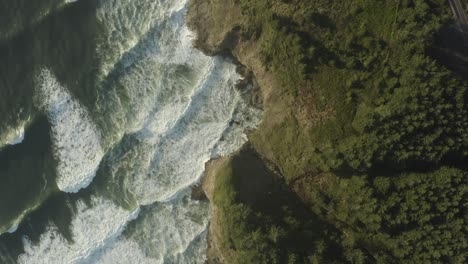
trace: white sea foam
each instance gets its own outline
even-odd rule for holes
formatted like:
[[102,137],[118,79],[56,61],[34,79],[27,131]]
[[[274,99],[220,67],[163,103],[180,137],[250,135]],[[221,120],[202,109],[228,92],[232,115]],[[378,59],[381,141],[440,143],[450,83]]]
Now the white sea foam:
[[[147,58],[138,62],[135,67],[128,71],[120,80],[120,84],[125,87],[129,99],[126,108],[126,124],[125,129],[127,133],[146,133],[149,135],[160,135],[172,127],[180,116],[188,106],[194,90],[197,86],[195,80],[191,79],[190,75],[193,69],[183,68],[185,66],[170,66],[164,65],[155,58]],[[201,68],[208,70],[208,63],[200,64]],[[181,74],[180,71],[187,71]]]
[[206,230],[208,223],[206,216],[208,213],[208,206],[206,203],[192,200],[188,197],[184,197],[175,201],[158,204],[154,207],[137,221],[134,232],[130,235],[130,239],[134,239],[138,241],[147,256],[157,257],[159,256],[166,259],[175,258],[185,252],[194,239]]
[[[220,58],[209,58],[191,47],[192,35],[185,25],[184,12],[174,12],[164,21],[158,23],[163,29],[156,30],[157,34],[149,35],[130,53],[138,59],[132,59],[133,65],[120,77],[120,83],[127,91],[130,103],[127,104],[127,133],[133,133],[141,141],[131,148],[131,155],[115,158],[126,164],[132,163],[132,172],[127,175],[122,173],[118,162],[113,174],[114,181],[125,182],[130,192],[136,196],[139,203],[146,204],[166,200],[198,180],[204,169],[204,163],[212,157],[214,152],[218,155],[225,155],[241,146],[247,140],[242,130],[256,122],[247,104],[241,100],[240,92],[235,89],[235,83],[240,77],[236,72],[234,65]],[[186,69],[182,74],[176,74],[179,68]],[[243,118],[250,118],[250,122],[244,122]],[[231,139],[232,146],[228,145]],[[155,47],[152,43],[158,43]],[[218,143],[222,137],[222,142]]]
[[[126,1],[115,3],[115,1],[109,1],[102,4],[101,18],[109,18],[105,22],[112,33],[111,35],[122,39],[116,42],[108,40],[103,46],[109,46],[111,50],[119,50],[118,45],[126,45],[126,48],[121,51],[106,52],[121,58],[117,65],[107,58],[103,58],[108,64],[118,68],[121,72],[117,81],[112,88],[119,87],[124,87],[123,91],[117,90],[102,97],[103,104],[110,98],[122,107],[120,111],[124,112],[124,125],[120,125],[120,129],[124,129],[126,133],[134,133],[143,129],[148,130],[152,134],[161,134],[175,124],[179,116],[187,107],[195,88],[199,86],[193,81],[200,81],[200,73],[205,74],[209,72],[210,59],[191,47],[192,35],[184,25],[185,1],[155,1],[150,3],[142,1]],[[131,10],[144,8],[143,15],[136,20],[145,20],[145,23],[129,22],[120,13],[127,13]],[[120,36],[123,27],[138,39],[134,42],[128,43],[128,37]],[[123,100],[114,94],[126,94]],[[153,12],[146,12],[152,9],[158,9]],[[111,7],[118,8],[113,11]]]
[[18,119],[20,119],[19,123],[14,127],[9,127],[7,130],[0,134],[0,148],[1,148],[7,145],[14,145],[22,143],[24,139],[25,133],[25,129],[30,125],[31,121],[30,117],[29,117],[25,119],[21,120],[20,116],[22,112],[22,108],[18,114]]
[[[205,258],[208,211],[206,204],[189,200],[185,194],[189,186],[198,181],[204,170],[204,165],[210,158],[228,154],[242,145],[246,140],[245,130],[253,127],[258,123],[260,113],[248,105],[235,84],[240,77],[237,73],[233,64],[221,58],[209,58],[191,47],[193,35],[187,28],[184,21],[186,1],[150,0],[100,0],[98,18],[108,30],[102,34],[107,41],[97,48],[103,56],[104,65],[102,71],[110,86],[100,98],[96,108],[102,118],[112,119],[109,132],[122,136],[126,134],[130,140],[115,140],[110,143],[122,144],[109,151],[106,160],[110,179],[107,183],[106,191],[114,190],[110,185],[115,185],[133,195],[137,205],[146,205],[141,214],[122,236],[122,230],[135,215],[102,198],[94,198],[90,209],[80,202],[71,224],[74,243],[67,242],[52,225],[36,245],[25,240],[25,253],[19,259],[20,263],[198,263],[203,263]],[[48,71],[42,71],[41,76],[40,102],[47,112],[53,128],[55,155],[60,162],[59,179],[63,190],[77,189],[65,186],[85,186],[92,178],[102,156],[99,133],[86,112],[54,78]],[[73,127],[79,127],[81,131],[75,135],[69,130]],[[72,143],[79,145],[72,150],[68,146]],[[74,137],[80,138],[77,143],[68,139]]]
[[139,210],[129,212],[102,198],[94,197],[89,207],[82,201],[78,202],[74,218],[70,225],[73,238],[73,242],[69,242],[61,235],[56,227],[52,225],[41,236],[38,243],[33,244],[28,238],[24,238],[24,254],[19,256],[18,263],[37,264],[88,264],[101,263],[106,264],[133,263],[144,264],[167,263],[204,263],[205,258],[203,253],[207,246],[205,238],[208,222],[206,216],[208,212],[208,204],[204,202],[194,201],[184,197],[173,202],[157,204],[146,209],[131,227],[127,235],[121,236],[124,229],[127,224],[137,218]]
[[107,31],[105,34],[108,40],[104,42],[98,48],[99,53],[106,56],[104,59],[105,64],[102,69],[105,76],[110,72],[115,63],[121,59],[123,55],[131,50],[140,40],[146,34],[159,23],[166,21],[168,16],[175,12],[177,12],[184,8],[186,1],[173,1],[161,0],[157,1],[139,0],[100,0],[97,17]]
[[93,197],[91,207],[89,207],[82,201],[78,201],[76,213],[70,225],[73,238],[73,243],[68,242],[59,232],[55,226],[51,225],[46,232],[42,234],[38,243],[34,244],[26,238],[24,240],[24,254],[20,255],[18,259],[18,263],[37,264],[60,264],[87,263],[91,255],[96,251],[101,249],[114,240],[121,234],[127,223],[137,217],[139,210],[131,212],[117,206],[113,203],[98,197]]
[[[234,82],[238,78],[234,66],[225,62],[218,58],[214,60],[215,65],[210,72],[209,77],[205,80],[191,99],[189,107],[184,111],[172,128],[163,135],[155,135],[162,137],[153,148],[155,152],[145,174],[137,174],[130,182],[129,188],[139,199],[142,204],[149,204],[155,201],[165,200],[197,181],[204,169],[204,163],[210,159],[212,149],[216,144],[229,124],[240,97],[234,87]],[[150,139],[147,143],[148,134],[144,134],[142,145],[155,143]]]
[[[136,197],[139,204],[151,204],[157,201],[165,201],[180,191],[197,181],[203,172],[205,163],[212,155],[213,149],[218,143],[220,139],[232,123],[233,116],[237,116],[239,124],[243,123],[241,119],[242,113],[235,113],[236,110],[243,110],[240,94],[234,87],[235,82],[239,78],[233,65],[220,58],[211,59],[211,66],[207,69],[208,75],[201,74],[202,81],[197,83],[196,89],[191,98],[183,100],[187,106],[181,104],[176,111],[172,104],[160,103],[156,110],[150,113],[148,117],[149,122],[138,132],[134,134],[139,140],[130,147],[126,154],[114,157],[114,168],[111,173],[115,182],[123,183]],[[232,142],[237,145],[246,141],[242,131],[236,130],[241,139]],[[171,98],[169,102],[178,96],[176,92],[172,98],[170,89],[164,97]],[[122,174],[122,163],[129,172]],[[229,144],[224,141],[224,147],[218,147],[225,150]],[[131,170],[127,167],[131,163]]]
[[115,264],[137,263],[142,264],[173,263],[204,263],[205,259],[200,252],[207,248],[205,239],[208,222],[206,216],[208,212],[208,204],[204,202],[192,201],[186,197],[173,202],[157,204],[146,209],[130,228],[129,234],[118,239],[113,245],[96,252],[92,258],[92,263]]
[[19,224],[17,224],[13,226],[6,232],[8,233],[12,233],[16,232],[19,226]]
[[[220,139],[215,146],[212,151],[211,156],[212,159],[228,155],[234,152],[244,145],[248,140],[246,132],[255,129],[261,121],[263,111],[259,109],[252,107],[248,102],[248,98],[245,98],[238,103],[229,124],[224,131]],[[247,90],[246,93],[252,92],[251,90]],[[244,96],[249,97],[248,93]]]
[[145,255],[140,246],[135,240],[120,239],[101,252],[96,253],[92,261],[87,262],[90,264],[92,263],[109,264],[148,264],[155,264],[162,263],[162,259],[151,258]]
[[13,135],[14,135],[11,139],[7,140],[7,144],[12,145],[18,144],[22,142],[24,139],[25,130],[24,127],[20,127],[16,129],[15,128]]
[[24,139],[25,127],[21,126],[17,128],[13,128],[6,132],[0,135],[0,148],[1,148],[8,145],[15,145],[21,143]]
[[99,132],[89,116],[87,110],[75,99],[71,95],[65,87],[61,86],[55,78],[49,71],[44,69],[37,78],[38,84],[38,103],[47,113],[48,118],[52,128],[52,139],[54,152],[54,156],[58,161],[57,174],[58,172],[57,184],[60,189],[65,192],[77,192],[81,189],[87,187],[91,182],[97,170],[99,164],[104,154],[100,144],[100,137]]

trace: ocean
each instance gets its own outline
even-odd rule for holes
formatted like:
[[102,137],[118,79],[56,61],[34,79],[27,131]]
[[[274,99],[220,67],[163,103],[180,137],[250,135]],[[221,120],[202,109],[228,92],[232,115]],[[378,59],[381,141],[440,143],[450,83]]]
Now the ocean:
[[236,85],[241,78],[232,62],[224,57],[209,57],[192,47],[194,35],[185,24],[187,0],[14,0],[0,0],[0,263],[59,263],[205,263],[207,243],[206,238],[209,218],[209,203],[191,199],[191,187],[200,181],[207,161],[237,151],[247,140],[246,131],[255,128],[261,118],[261,111],[249,105],[250,89],[238,89]]

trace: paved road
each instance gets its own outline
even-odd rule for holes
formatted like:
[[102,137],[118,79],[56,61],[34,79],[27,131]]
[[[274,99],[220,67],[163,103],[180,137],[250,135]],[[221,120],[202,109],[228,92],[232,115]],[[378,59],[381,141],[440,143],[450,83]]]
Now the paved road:
[[461,0],[449,0],[449,3],[451,8],[454,15],[454,17],[457,22],[458,27],[460,31],[463,36],[465,46],[467,46],[468,48],[468,18],[464,10]]
[[468,18],[464,11],[464,9],[460,0],[449,0],[449,3],[453,13],[454,13],[454,15],[459,24],[466,30],[466,28],[468,25]]

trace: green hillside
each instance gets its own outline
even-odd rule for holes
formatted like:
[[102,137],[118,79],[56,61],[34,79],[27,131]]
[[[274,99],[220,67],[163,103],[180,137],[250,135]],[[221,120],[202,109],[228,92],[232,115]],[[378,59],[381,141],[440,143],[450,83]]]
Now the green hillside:
[[[449,7],[443,0],[335,0],[238,0],[222,4],[211,0],[207,23],[225,16],[231,18],[231,28],[212,27],[214,32],[207,32],[194,23],[199,34],[198,45],[209,47],[209,41],[228,31],[236,40],[219,48],[216,52],[226,49],[255,74],[264,93],[269,92],[264,104],[265,114],[263,123],[250,137],[252,153],[266,164],[277,184],[271,186],[269,203],[260,207],[252,200],[241,198],[246,189],[237,183],[246,176],[253,181],[260,177],[255,165],[238,169],[250,159],[244,150],[226,163],[217,180],[214,203],[219,210],[222,233],[221,251],[225,251],[231,263],[466,263],[468,251],[468,133],[468,75],[450,67],[444,60],[436,60],[435,51],[443,48],[440,39],[452,19]],[[298,199],[281,199],[284,189]],[[194,7],[200,2],[195,0],[189,13],[201,12]],[[466,58],[467,52],[456,55]]]

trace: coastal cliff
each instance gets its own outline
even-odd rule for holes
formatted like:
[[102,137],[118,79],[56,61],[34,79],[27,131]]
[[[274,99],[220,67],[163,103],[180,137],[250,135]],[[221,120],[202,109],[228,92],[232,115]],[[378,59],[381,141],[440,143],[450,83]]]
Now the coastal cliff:
[[309,125],[301,108],[303,102],[298,102],[287,90],[278,79],[275,72],[270,69],[261,61],[262,53],[261,40],[247,36],[243,29],[248,23],[248,17],[242,14],[238,1],[208,1],[192,0],[189,5],[187,17],[188,26],[196,33],[195,47],[210,55],[223,55],[233,59],[241,66],[242,70],[241,74],[255,84],[259,89],[258,99],[264,111],[264,118],[259,128],[250,135],[250,141],[258,151],[266,160],[279,161],[278,157],[275,157],[275,150],[270,147],[271,133],[278,127],[292,120],[300,121],[298,132]]
[[[256,86],[257,105],[277,118],[287,118],[280,108],[270,106],[277,104],[280,98],[278,94],[271,93],[280,89],[273,89],[277,84],[274,77],[258,59],[260,51],[255,41],[243,38],[240,34],[240,28],[246,18],[241,12],[239,5],[234,1],[208,1],[192,0],[189,5],[187,17],[187,22],[190,28],[196,32],[195,47],[209,55],[222,55],[233,59],[240,67],[241,73],[246,80]],[[250,145],[242,150],[233,154],[229,157],[221,158],[208,162],[205,167],[205,175],[203,179],[202,188],[211,204],[211,217],[208,235],[208,242],[207,263],[231,263],[236,259],[235,251],[223,245],[222,228],[219,214],[225,214],[218,207],[214,201],[216,182],[217,178],[233,176],[227,175],[231,168],[233,159],[244,158],[246,151],[253,154],[255,150]]]
[[[263,0],[251,1],[191,0],[187,15],[188,26],[196,33],[195,47],[210,55],[226,55],[242,66],[242,73],[258,86],[264,115],[263,122],[249,136],[249,144],[232,156],[208,163],[204,187],[212,206],[212,217],[209,235],[209,263],[420,263],[437,262],[464,263],[467,259],[467,239],[457,235],[468,222],[463,215],[468,205],[461,200],[468,194],[468,111],[466,101],[468,86],[465,76],[451,70],[447,62],[434,56],[433,50],[452,52],[441,39],[443,29],[451,24],[450,10],[444,1],[345,1]],[[262,187],[258,191],[248,187],[256,182]],[[468,53],[456,51],[457,56],[468,58]]]

